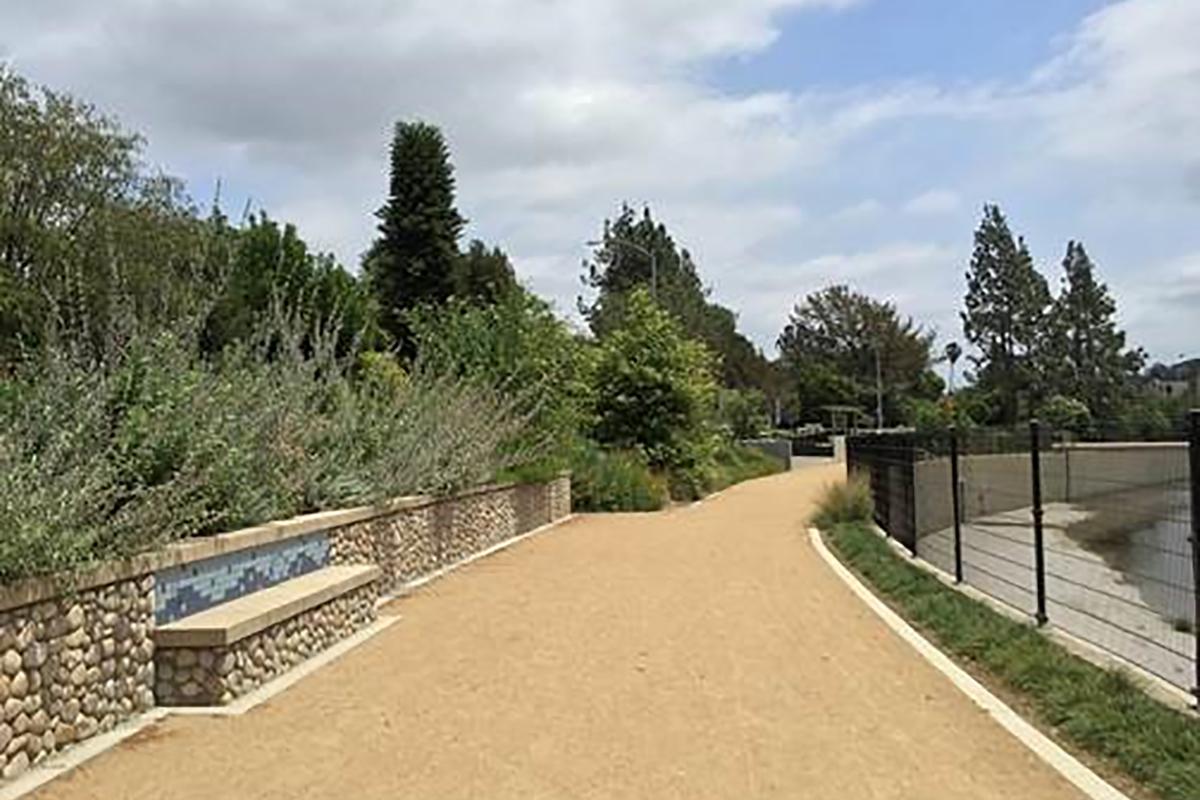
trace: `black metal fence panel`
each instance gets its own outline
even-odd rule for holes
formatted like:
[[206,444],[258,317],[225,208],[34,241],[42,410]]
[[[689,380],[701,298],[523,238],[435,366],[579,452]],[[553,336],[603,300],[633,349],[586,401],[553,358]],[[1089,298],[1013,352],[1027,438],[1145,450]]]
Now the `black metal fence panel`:
[[907,433],[868,433],[847,437],[847,463],[849,473],[868,476],[873,500],[875,521],[881,528],[915,554],[917,543],[914,468],[917,446],[915,435]]
[[1200,573],[1197,510],[1200,494],[1200,417],[1196,417],[1196,431],[1154,441],[1091,433],[1086,441],[1051,429],[976,430],[938,436],[910,433],[883,433],[854,436],[846,441],[849,469],[869,475],[877,524],[923,560],[1011,607],[1067,633],[1188,691],[1200,684],[1200,644],[1197,640]]

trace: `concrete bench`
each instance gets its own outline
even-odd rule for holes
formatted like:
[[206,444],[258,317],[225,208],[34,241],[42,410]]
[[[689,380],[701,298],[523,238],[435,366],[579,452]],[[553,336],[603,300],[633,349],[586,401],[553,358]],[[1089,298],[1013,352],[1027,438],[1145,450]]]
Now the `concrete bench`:
[[156,699],[160,705],[223,705],[272,679],[334,643],[373,622],[381,569],[372,565],[326,567],[155,628]]

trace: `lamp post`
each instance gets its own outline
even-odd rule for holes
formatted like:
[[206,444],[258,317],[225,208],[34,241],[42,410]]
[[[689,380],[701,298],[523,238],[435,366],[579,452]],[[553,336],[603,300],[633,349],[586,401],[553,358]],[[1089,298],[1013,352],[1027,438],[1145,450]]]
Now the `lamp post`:
[[876,430],[883,430],[883,390],[881,356],[881,348],[877,339],[875,346],[875,366],[876,398]]
[[609,244],[613,244],[622,246],[644,255],[649,259],[651,267],[651,282],[652,296],[657,300],[657,260],[653,251],[637,243],[627,239],[613,237],[605,241],[595,240],[587,241],[586,244],[591,247],[599,247]]

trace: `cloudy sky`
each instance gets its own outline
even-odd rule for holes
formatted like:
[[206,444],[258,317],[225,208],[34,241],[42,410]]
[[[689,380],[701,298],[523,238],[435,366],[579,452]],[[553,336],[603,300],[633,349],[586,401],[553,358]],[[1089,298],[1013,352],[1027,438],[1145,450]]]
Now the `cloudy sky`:
[[1066,240],[1082,239],[1116,294],[1131,337],[1161,360],[1200,355],[1200,4],[1195,0],[617,0],[104,0],[5,0],[0,10],[0,59],[37,82],[80,94],[147,136],[151,160],[185,179],[202,202],[221,179],[228,209],[239,211],[245,199],[299,225],[307,239],[353,265],[374,234],[371,213],[383,199],[386,142],[396,118],[421,118],[443,126],[455,154],[461,207],[471,221],[469,233],[508,249],[524,281],[569,313],[577,293],[584,245],[623,202],[648,203],[695,256],[717,299],[739,311],[742,327],[769,351],[795,300],[832,281],[846,282],[897,304],[948,339],[961,336],[957,317],[974,227],[984,202],[1000,202],[1055,286]]

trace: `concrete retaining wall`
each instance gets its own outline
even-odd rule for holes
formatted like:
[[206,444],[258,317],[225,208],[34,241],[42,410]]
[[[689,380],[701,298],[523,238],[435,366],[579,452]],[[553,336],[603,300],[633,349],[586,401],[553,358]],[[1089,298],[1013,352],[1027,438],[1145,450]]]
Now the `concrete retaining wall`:
[[751,439],[739,441],[742,445],[756,449],[781,461],[785,469],[790,469],[792,453],[792,445],[789,439]]
[[[1188,475],[1188,451],[1185,443],[1081,443],[1055,447],[1041,454],[1043,502],[1075,501],[1134,487],[1163,485]],[[1028,453],[960,456],[960,477],[962,484],[963,519],[972,519],[1031,506],[1032,460]],[[916,526],[919,536],[952,527],[953,519],[949,458],[939,458],[915,464]]]

